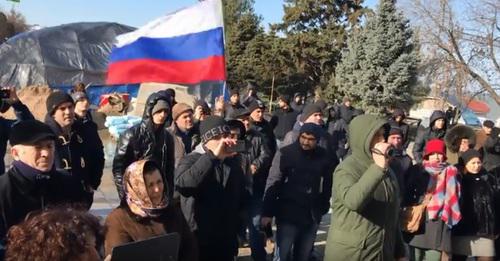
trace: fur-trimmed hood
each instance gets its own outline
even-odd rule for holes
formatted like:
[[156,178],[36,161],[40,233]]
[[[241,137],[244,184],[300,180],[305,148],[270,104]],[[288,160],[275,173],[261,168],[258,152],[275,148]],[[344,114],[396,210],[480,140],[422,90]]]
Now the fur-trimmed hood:
[[469,140],[469,147],[472,148],[475,146],[476,140],[476,135],[474,130],[470,127],[463,125],[457,125],[449,129],[444,138],[446,145],[451,152],[456,153],[458,152],[460,145],[460,140],[465,138]]

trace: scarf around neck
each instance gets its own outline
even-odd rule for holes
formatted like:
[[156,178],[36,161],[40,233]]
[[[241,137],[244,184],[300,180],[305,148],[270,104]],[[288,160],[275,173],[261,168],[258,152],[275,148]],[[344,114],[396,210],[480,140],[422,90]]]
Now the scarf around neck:
[[423,164],[426,171],[430,176],[429,182],[427,188],[427,193],[430,193],[432,197],[427,206],[427,213],[429,220],[435,220],[439,219],[445,222],[449,228],[455,225],[460,221],[462,216],[459,207],[460,185],[457,179],[457,169],[453,166],[446,163],[430,163],[424,162]]

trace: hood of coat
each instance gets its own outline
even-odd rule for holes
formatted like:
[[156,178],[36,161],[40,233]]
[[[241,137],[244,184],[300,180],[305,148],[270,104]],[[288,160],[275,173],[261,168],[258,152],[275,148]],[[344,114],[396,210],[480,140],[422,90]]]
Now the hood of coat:
[[349,126],[349,143],[352,150],[352,155],[358,160],[363,163],[369,163],[373,161],[372,156],[370,149],[370,144],[373,138],[377,131],[383,127],[387,122],[386,120],[373,115],[360,115],[352,120]]
[[[169,97],[162,92],[158,92],[150,95],[146,101],[141,124],[148,127],[152,128],[154,124],[153,125],[152,112],[153,108],[159,100],[163,100],[167,102],[167,104],[171,104],[170,103]],[[168,121],[165,121],[165,128],[167,127]],[[171,108],[169,108],[169,115],[171,115]]]
[[457,125],[448,130],[448,131],[445,135],[444,139],[446,143],[446,146],[451,152],[456,153],[459,151],[460,143],[462,139],[468,139],[469,141],[469,147],[472,148],[475,146],[476,142],[476,134],[474,130],[470,127],[463,125]]
[[444,112],[439,110],[434,110],[429,119],[429,127],[432,129],[434,125],[434,122],[439,119],[444,119],[445,121],[444,129],[445,131],[447,127],[446,120],[446,116]]

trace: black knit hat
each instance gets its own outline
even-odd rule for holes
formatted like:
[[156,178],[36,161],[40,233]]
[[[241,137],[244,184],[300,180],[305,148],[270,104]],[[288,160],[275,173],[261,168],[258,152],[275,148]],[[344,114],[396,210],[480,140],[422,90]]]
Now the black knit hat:
[[9,136],[10,145],[13,146],[20,144],[25,145],[34,145],[38,142],[44,140],[49,140],[47,139],[55,140],[56,136],[49,126],[39,121],[35,120],[25,120],[21,121],[13,126],[10,132],[10,138]]
[[68,94],[64,92],[60,91],[56,91],[51,93],[48,97],[46,102],[47,114],[49,115],[53,115],[58,106],[64,103],[69,102],[73,104],[74,104],[73,98]]
[[305,133],[313,135],[316,139],[318,142],[321,137],[322,137],[324,133],[323,129],[319,125],[312,123],[306,123],[302,125],[300,129],[300,134]]
[[310,104],[306,105],[301,115],[300,120],[301,122],[305,122],[312,114],[317,113],[321,113],[322,111],[321,107],[314,103],[315,104]]
[[200,123],[200,132],[202,143],[205,143],[217,136],[224,134],[228,134],[230,133],[230,129],[223,117],[217,116],[208,116],[205,120]]
[[397,127],[392,127],[391,125],[388,136],[394,135],[398,135],[403,136],[403,132],[401,128]]
[[459,165],[465,166],[469,161],[476,157],[480,159],[481,159],[481,155],[478,151],[473,149],[469,149],[461,154],[459,158]]

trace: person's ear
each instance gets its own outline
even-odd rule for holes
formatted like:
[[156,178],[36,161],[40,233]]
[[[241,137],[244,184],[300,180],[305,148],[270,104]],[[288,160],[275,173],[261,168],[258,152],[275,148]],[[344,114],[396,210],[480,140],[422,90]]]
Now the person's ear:
[[13,159],[16,160],[20,160],[20,147],[18,146],[15,146],[11,147],[11,154]]

